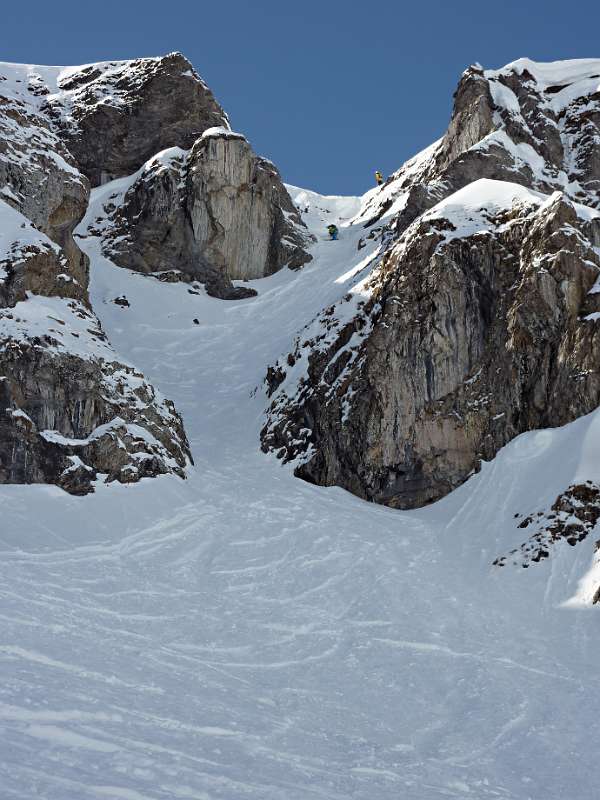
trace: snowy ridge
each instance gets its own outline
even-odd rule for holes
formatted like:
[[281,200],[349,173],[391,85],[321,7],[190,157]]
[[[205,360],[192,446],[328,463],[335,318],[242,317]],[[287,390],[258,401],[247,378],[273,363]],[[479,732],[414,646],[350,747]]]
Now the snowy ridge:
[[375,187],[366,193],[361,199],[360,210],[352,220],[353,224],[369,225],[376,221],[391,220],[404,210],[409,196],[409,189],[423,178],[441,144],[441,138],[410,159],[398,170],[390,176],[382,187]]
[[[361,210],[354,220],[355,224],[372,225],[379,222],[397,227],[399,234],[424,210],[473,180],[486,177],[520,183],[545,194],[563,190],[574,202],[593,207],[600,207],[600,197],[592,153],[600,144],[600,134],[592,116],[599,110],[600,60],[584,59],[543,64],[521,59],[498,70],[484,70],[476,64],[464,73],[459,89],[455,113],[460,121],[456,130],[452,130],[452,123],[446,135],[419,153],[388,178],[383,186],[374,188],[364,196]],[[473,102],[470,93],[478,83],[477,91],[489,108],[489,118],[480,134],[470,141],[469,120],[482,112],[478,105],[462,107],[462,102]],[[503,176],[493,166],[496,161],[503,164]],[[483,154],[488,163],[479,159],[477,154]]]
[[550,62],[536,62],[526,58],[520,58],[506,65],[498,70],[485,70],[484,74],[487,79],[494,79],[514,73],[522,76],[526,71],[542,89],[571,86],[589,80],[600,79],[600,59],[575,59]]
[[[504,210],[509,210],[519,205],[536,207],[543,211],[544,206],[549,206],[563,195],[560,191],[547,196],[517,184],[487,179],[481,179],[470,184],[437,204],[420,218],[420,221],[446,220],[452,223],[454,229],[444,232],[444,242],[456,238],[463,238],[496,227],[492,218]],[[600,211],[575,203],[573,205],[579,219],[586,221],[600,218]]]

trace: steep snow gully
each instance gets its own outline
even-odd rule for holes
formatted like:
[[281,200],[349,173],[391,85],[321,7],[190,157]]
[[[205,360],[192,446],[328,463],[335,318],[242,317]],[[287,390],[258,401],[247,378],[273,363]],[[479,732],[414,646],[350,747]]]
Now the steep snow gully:
[[[357,252],[359,232],[347,225],[361,205],[358,199],[323,197],[291,189],[318,239],[313,262],[297,273],[286,271],[256,282],[257,298],[228,303],[110,265],[82,222],[79,241],[92,259],[92,302],[116,348],[175,400],[185,419],[196,464],[187,481],[167,476],[131,486],[99,485],[94,495],[78,499],[50,486],[2,486],[2,622],[0,712],[2,798],[112,798],[122,800],[314,798],[592,798],[600,711],[597,689],[598,614],[584,606],[586,586],[578,584],[592,560],[593,541],[557,547],[554,557],[530,569],[493,570],[492,559],[523,540],[513,515],[549,506],[560,491],[580,477],[600,479],[597,452],[600,416],[592,415],[564,428],[519,436],[477,475],[445,499],[420,511],[400,512],[368,504],[343,491],[305,484],[256,447],[265,404],[261,385],[266,365],[276,359],[305,320],[360,281],[361,269],[377,254],[375,242]],[[324,225],[333,219],[342,230],[339,243],[324,240]],[[95,190],[87,219],[92,219],[107,185]],[[129,307],[111,302],[125,294]]]
[[[514,516],[547,510],[569,484],[600,480],[600,413],[589,414],[564,428],[521,434],[455,492],[429,507],[407,513],[367,503],[340,489],[316,487],[293,477],[291,468],[260,452],[258,442],[265,409],[264,375],[307,321],[348,292],[357,294],[379,247],[377,237],[356,248],[365,228],[349,224],[372,199],[326,197],[287,187],[317,240],[308,266],[244,284],[257,289],[258,297],[227,302],[115,266],[102,256],[99,239],[88,233],[114,183],[94,189],[88,214],[77,230],[77,243],[90,255],[92,304],[118,354],[133,363],[176,404],[185,422],[195,463],[186,481],[170,475],[129,485],[99,483],[94,494],[80,499],[52,486],[1,486],[0,797],[4,800],[309,800],[358,800],[460,798],[534,800],[596,797],[600,702],[596,683],[600,658],[600,617],[590,605],[597,583],[593,535],[575,547],[560,541],[550,558],[526,568],[493,568],[493,561],[528,538]],[[339,242],[327,241],[324,227],[333,220],[341,230]]]

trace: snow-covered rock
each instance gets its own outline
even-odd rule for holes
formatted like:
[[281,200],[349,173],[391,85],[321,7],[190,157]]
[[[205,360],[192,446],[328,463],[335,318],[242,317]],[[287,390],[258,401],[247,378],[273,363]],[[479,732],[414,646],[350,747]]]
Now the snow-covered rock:
[[90,220],[88,231],[102,236],[104,253],[116,264],[151,274],[179,273],[181,279],[202,282],[213,296],[231,298],[255,295],[255,290],[233,286],[231,281],[255,279],[271,274],[285,267],[298,268],[311,259],[306,251],[311,239],[274,166],[269,161],[256,157],[244,136],[222,128],[210,128],[198,139],[190,150],[171,148],[156,154],[130,179],[111,184],[112,191],[99,190],[105,199],[99,215]]
[[[78,495],[91,491],[93,481],[103,476],[106,481],[134,482],[144,477],[173,472],[183,477],[190,460],[188,445],[181,420],[172,403],[155,390],[138,370],[120,360],[108,342],[95,315],[82,302],[56,297],[50,298],[29,293],[26,299],[0,311],[0,483],[55,483]],[[73,459],[76,455],[79,469],[73,471]]]
[[[188,148],[207,129],[218,127],[229,129],[228,118],[208,87],[181,53],[172,53],[163,57],[100,63],[79,67],[61,68],[54,71],[44,107],[56,122],[62,138],[82,171],[94,186],[133,173],[155,154],[169,147],[178,146]],[[42,77],[48,74],[44,67]]]
[[[136,481],[142,477],[174,472],[183,477],[191,458],[182,423],[175,410],[132,366],[124,363],[108,343],[90,306],[88,291],[88,259],[76,244],[72,233],[86,211],[90,187],[70,149],[74,123],[69,124],[66,111],[80,117],[82,98],[59,88],[69,69],[0,64],[0,351],[0,483],[56,483],[74,493],[86,493],[100,474],[107,480]],[[116,86],[122,89],[124,65],[99,68],[102,75],[112,74]],[[80,88],[85,81],[70,74],[71,85]],[[117,106],[128,107],[124,88]],[[59,105],[65,112],[57,123],[55,110]],[[77,127],[77,137],[85,136],[85,125]],[[95,139],[89,146],[100,147]]]
[[364,226],[381,241],[381,253],[370,274],[299,334],[292,350],[268,371],[267,384],[271,403],[262,436],[264,448],[294,462],[296,474],[319,484],[344,486],[360,496],[397,507],[421,506],[451,491],[521,431],[565,423],[596,408],[600,400],[597,295],[593,290],[600,270],[600,207],[598,62],[568,62],[544,66],[521,61],[493,73],[470,68],[459,83],[452,120],[445,137],[410,161],[381,188],[369,192],[351,225]]
[[44,111],[48,88],[36,67],[0,63],[0,199],[24,215],[36,227],[61,247],[70,264],[70,270],[77,279],[83,279],[87,272],[87,264],[82,254],[73,241],[72,233],[85,211],[89,197],[89,184],[46,112]]
[[428,208],[474,180],[486,178],[521,184],[547,194],[559,189],[575,201],[595,208],[600,206],[600,161],[598,155],[600,133],[600,60],[574,60],[546,64],[520,59],[499,70],[484,70],[477,64],[465,70],[456,90],[451,120],[444,137],[410,161],[389,178],[382,190],[371,192],[362,215],[372,222],[379,220],[390,211],[391,202],[403,203],[396,209],[394,226],[398,234]]

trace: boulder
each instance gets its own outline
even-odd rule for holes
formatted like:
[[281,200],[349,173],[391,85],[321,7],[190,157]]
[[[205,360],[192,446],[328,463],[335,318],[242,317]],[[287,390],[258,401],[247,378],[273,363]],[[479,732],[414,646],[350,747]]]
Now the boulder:
[[89,231],[102,236],[104,253],[116,264],[160,277],[177,275],[183,280],[203,282],[211,295],[227,299],[252,295],[254,290],[232,285],[231,280],[249,280],[267,276],[286,266],[295,270],[311,259],[305,249],[311,239],[274,166],[267,160],[257,157],[244,137],[222,128],[214,128],[205,132],[189,151],[171,148],[150,159],[135,176],[128,188],[111,196],[104,207],[105,218],[98,219]]

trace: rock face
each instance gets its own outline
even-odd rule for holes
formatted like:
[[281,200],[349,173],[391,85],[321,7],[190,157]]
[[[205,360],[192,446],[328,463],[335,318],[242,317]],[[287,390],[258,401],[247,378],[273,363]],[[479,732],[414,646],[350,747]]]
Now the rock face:
[[87,261],[73,240],[73,230],[85,213],[89,198],[89,182],[79,171],[75,160],[42,110],[47,88],[36,71],[30,72],[27,67],[0,64],[0,199],[21,213],[38,229],[59,245],[68,260],[71,273],[84,286],[87,281]]
[[89,262],[72,235],[88,209],[91,188],[114,182],[103,212],[88,233],[101,235],[104,250],[117,264],[170,280],[200,281],[217,297],[244,297],[255,293],[230,281],[266,276],[285,266],[296,268],[310,259],[304,249],[310,239],[273,165],[253,153],[245,138],[230,131],[228,117],[187,60],[179,52],[162,57],[67,68],[0,64],[0,482],[51,482],[75,493],[87,493],[96,479],[127,482],[168,472],[183,476],[192,459],[182,423],[174,407],[134,367],[122,363],[111,348],[89,304]]
[[135,481],[143,477],[172,471],[183,477],[191,457],[182,424],[172,404],[160,396],[136,369],[119,362],[90,307],[87,292],[87,273],[77,269],[83,258],[76,260],[76,269],[62,248],[37,229],[20,213],[0,200],[0,482],[17,483],[45,482],[57,484],[74,493],[83,494],[92,490],[92,482],[102,474],[106,480]]
[[181,279],[203,282],[211,295],[227,299],[253,295],[255,290],[232,286],[231,280],[255,279],[269,275],[284,267],[298,268],[311,259],[305,250],[310,238],[274,166],[269,162],[256,156],[244,137],[222,128],[213,128],[205,132],[189,151],[173,148],[160,153],[145,164],[126,191],[111,196],[105,207],[106,219],[100,220],[95,230],[103,236],[103,251],[114,263],[146,273],[180,275]]
[[441,200],[477,179],[484,178],[514,182],[547,194],[559,189],[577,202],[597,208],[600,204],[600,163],[598,152],[600,137],[600,60],[584,60],[539,64],[528,59],[521,59],[499,70],[483,70],[478,64],[465,71],[456,90],[451,121],[444,137],[402,168],[389,179],[385,190],[372,198],[364,210],[363,217],[367,223],[375,223],[393,202],[403,198],[404,207],[394,220],[394,229],[399,234],[421,214]]
[[56,91],[49,94],[44,108],[56,122],[62,139],[93,187],[118,177],[132,174],[156,153],[172,146],[190,148],[203,131],[214,126],[229,126],[227,116],[209,89],[193,69],[192,65],[178,52],[160,58],[148,58],[122,62],[109,62],[67,69],[61,73],[56,82]]
[[[54,483],[77,495],[92,491],[92,482],[102,474],[107,482],[115,480],[125,483],[170,472],[185,478],[185,470],[189,463],[189,450],[181,421],[172,403],[162,398],[137,370],[116,361],[110,361],[110,348],[106,345],[106,358],[89,358],[61,349],[61,338],[71,333],[69,322],[56,317],[67,330],[27,340],[2,338],[3,350],[0,356],[0,405],[3,411],[0,421],[0,483]],[[72,313],[86,313],[72,302],[67,308]],[[0,312],[0,326],[4,327],[9,314]],[[9,315],[18,321],[20,309],[18,305]],[[102,333],[98,330],[93,338],[100,342]],[[95,324],[94,318],[88,314],[88,324]]]
[[59,97],[65,101],[57,86],[62,70],[0,64],[0,374],[0,482],[16,483],[49,482],[81,495],[92,490],[94,480],[129,482],[164,473],[175,473],[183,477],[191,459],[183,425],[172,403],[161,396],[134,367],[119,362],[90,307],[88,292],[88,261],[73,239],[73,231],[85,213],[89,198],[89,183],[64,138],[65,120],[50,112]]
[[534,428],[561,425],[595,408],[600,401],[598,276],[600,269],[600,198],[597,167],[600,62],[565,62],[564,66],[518,62],[492,74],[475,67],[465,74],[458,89],[453,118],[444,138],[404,167],[367,204],[358,219],[369,227],[393,205],[399,210],[384,231],[387,248],[363,288],[327,310],[298,336],[293,352],[269,369],[266,386],[271,403],[262,436],[263,448],[295,462],[296,475],[320,484],[342,486],[362,497],[398,508],[421,506],[453,490],[515,435]]

